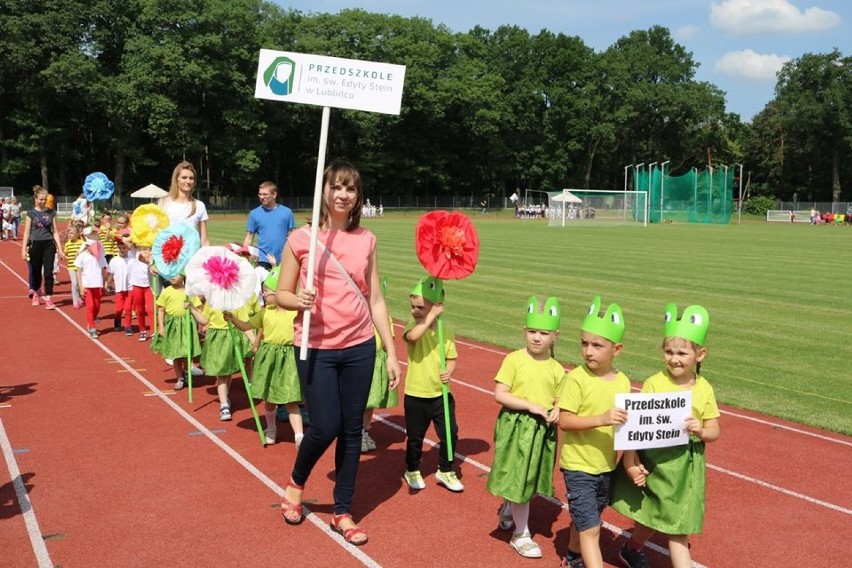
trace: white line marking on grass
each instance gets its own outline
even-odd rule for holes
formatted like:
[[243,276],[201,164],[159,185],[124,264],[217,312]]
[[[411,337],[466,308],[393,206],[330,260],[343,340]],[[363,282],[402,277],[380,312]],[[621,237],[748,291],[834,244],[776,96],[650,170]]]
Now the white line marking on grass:
[[53,564],[41,533],[35,513],[28,496],[27,491],[14,456],[14,452],[12,448],[3,424],[0,418],[0,444],[15,492],[17,500],[23,515],[28,534],[39,568],[52,568]]
[[[456,452],[454,455],[461,460],[487,473],[491,471],[491,468],[473,459]],[[630,532],[608,522],[602,520],[602,526],[613,533],[628,538],[632,535]],[[375,419],[392,428],[405,434],[407,430],[386,419],[387,414],[374,416]],[[567,505],[558,499],[539,495],[538,496],[567,511],[568,509]],[[645,546],[650,548],[663,555],[668,556],[668,550],[653,543],[648,541]],[[424,437],[424,443],[432,447],[437,447],[438,443]],[[694,568],[708,568],[704,565],[693,561],[691,565]]]
[[[278,499],[284,493],[284,489],[235,450],[227,444],[165,394],[152,383],[136,371],[119,356],[100,341],[92,341],[91,344],[95,345],[105,352],[111,359],[124,368],[158,398],[164,402],[202,434],[275,494]],[[306,519],[329,537],[334,540],[352,556],[369,568],[382,568],[379,563],[356,546],[346,543],[342,536],[331,529],[329,524],[310,512],[307,506],[303,505]],[[56,310],[68,323],[88,339],[88,332],[68,315],[61,310]],[[2,265],[24,283],[27,283],[4,262],[0,261]],[[48,557],[48,563],[45,567],[53,566]],[[39,532],[38,539],[42,540]]]

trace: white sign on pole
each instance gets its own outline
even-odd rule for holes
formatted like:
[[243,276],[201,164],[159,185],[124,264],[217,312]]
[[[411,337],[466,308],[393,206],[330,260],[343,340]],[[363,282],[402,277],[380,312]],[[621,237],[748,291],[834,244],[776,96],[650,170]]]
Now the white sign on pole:
[[406,67],[400,65],[280,51],[260,49],[255,93],[255,97],[264,99],[398,115],[400,111]]
[[685,421],[691,414],[692,392],[687,390],[673,393],[646,393],[616,394],[615,406],[627,410],[628,417],[625,423],[615,427],[615,450],[643,449],[684,445],[688,443],[688,434],[685,429]]

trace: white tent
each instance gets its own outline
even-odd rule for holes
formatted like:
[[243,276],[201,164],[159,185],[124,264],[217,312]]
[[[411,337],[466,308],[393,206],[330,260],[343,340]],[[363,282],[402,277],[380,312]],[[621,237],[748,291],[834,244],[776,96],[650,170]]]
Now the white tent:
[[574,203],[581,203],[583,200],[576,196],[566,189],[561,192],[551,196],[551,201],[557,202]]
[[146,198],[155,199],[167,196],[169,192],[153,184],[150,184],[130,194],[131,197],[136,198]]

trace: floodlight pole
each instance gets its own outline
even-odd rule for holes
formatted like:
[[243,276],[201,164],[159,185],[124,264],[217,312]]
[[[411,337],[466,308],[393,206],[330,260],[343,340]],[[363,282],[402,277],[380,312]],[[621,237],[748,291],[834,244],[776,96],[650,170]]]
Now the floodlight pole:
[[741,224],[742,200],[742,188],[743,168],[743,164],[738,163],[734,166],[739,166],[740,170],[739,183],[739,188],[738,209],[738,224]]
[[665,166],[670,163],[670,159],[661,163],[661,185],[660,208],[660,223],[663,224],[664,199],[664,190],[665,170]]

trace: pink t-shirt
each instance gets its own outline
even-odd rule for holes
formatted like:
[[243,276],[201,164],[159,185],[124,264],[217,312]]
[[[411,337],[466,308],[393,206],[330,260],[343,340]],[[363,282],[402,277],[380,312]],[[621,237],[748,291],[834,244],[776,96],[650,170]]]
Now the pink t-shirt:
[[[308,346],[312,348],[340,349],[357,345],[373,338],[373,329],[370,309],[335,265],[318,245],[316,253],[316,265],[314,273],[314,287],[318,291],[311,317]],[[363,227],[349,232],[340,230],[318,231],[318,238],[334,255],[346,269],[368,302],[369,261],[375,249],[375,236]],[[300,285],[304,286],[307,279],[308,255],[310,235],[308,230],[300,229],[291,233],[287,241],[300,265]],[[294,322],[295,342],[297,346],[301,344],[303,319],[300,314]],[[316,282],[323,282],[322,288]]]

